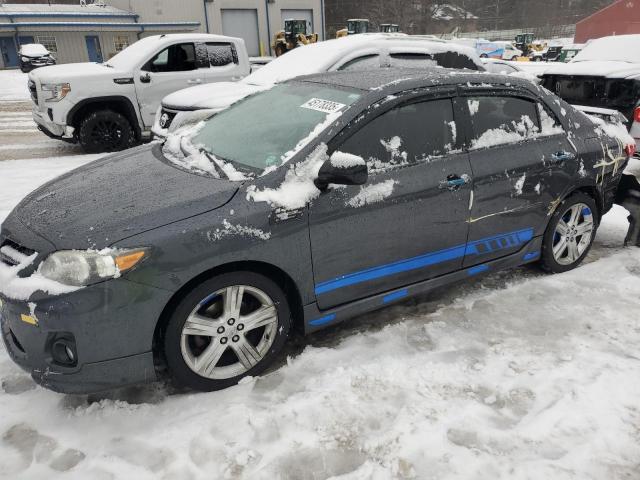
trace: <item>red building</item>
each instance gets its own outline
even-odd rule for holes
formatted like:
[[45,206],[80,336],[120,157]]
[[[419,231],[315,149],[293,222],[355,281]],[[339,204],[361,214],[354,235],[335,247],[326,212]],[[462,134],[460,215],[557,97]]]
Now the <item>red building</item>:
[[576,24],[575,43],[583,43],[590,39],[594,39],[606,36],[629,34],[640,34],[640,0],[617,0],[612,4],[582,20]]

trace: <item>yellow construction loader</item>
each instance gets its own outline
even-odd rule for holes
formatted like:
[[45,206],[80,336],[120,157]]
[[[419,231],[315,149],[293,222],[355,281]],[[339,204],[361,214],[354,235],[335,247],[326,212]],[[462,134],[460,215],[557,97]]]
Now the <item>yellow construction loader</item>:
[[347,22],[347,27],[336,32],[336,38],[341,38],[350,35],[363,33],[367,33],[369,30],[369,19],[348,19]]
[[284,21],[285,26],[284,30],[280,31],[275,34],[272,46],[276,56],[278,57],[291,50],[299,46],[318,42],[318,33],[306,33],[312,28],[307,20],[287,19]]

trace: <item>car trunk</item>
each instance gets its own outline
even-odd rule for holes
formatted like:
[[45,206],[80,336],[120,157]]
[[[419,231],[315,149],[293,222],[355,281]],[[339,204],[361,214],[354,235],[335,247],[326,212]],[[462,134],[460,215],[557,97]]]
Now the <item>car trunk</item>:
[[633,118],[633,113],[640,97],[640,81],[636,80],[609,78],[597,76],[578,76],[556,75],[543,75],[542,85],[571,104],[613,109],[621,112],[630,124]]

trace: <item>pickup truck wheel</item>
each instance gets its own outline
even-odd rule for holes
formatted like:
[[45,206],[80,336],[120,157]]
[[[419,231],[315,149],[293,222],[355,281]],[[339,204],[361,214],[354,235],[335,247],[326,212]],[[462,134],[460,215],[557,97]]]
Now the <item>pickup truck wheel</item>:
[[598,225],[598,216],[595,201],[587,195],[581,192],[576,192],[566,199],[558,206],[549,223],[543,239],[541,266],[546,270],[553,273],[559,273],[574,269],[582,262],[587,255],[593,243]]
[[286,342],[291,323],[291,315],[286,296],[278,285],[267,277],[253,272],[243,271],[222,274],[205,281],[186,294],[174,311],[168,322],[163,338],[164,354],[168,369],[173,381],[179,385],[201,391],[219,390],[237,384],[243,377],[259,375],[271,364]]
[[135,134],[131,125],[127,118],[121,114],[110,110],[101,110],[90,113],[82,122],[79,129],[78,138],[80,144],[87,153],[95,153],[119,151],[130,147],[134,145],[136,140]]

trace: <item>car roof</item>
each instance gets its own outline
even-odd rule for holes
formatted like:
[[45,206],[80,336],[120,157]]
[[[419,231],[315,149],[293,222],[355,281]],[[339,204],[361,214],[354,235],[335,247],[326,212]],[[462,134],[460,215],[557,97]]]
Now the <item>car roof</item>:
[[465,70],[438,68],[430,69],[392,68],[382,68],[362,71],[347,71],[329,72],[299,77],[290,81],[317,83],[366,91],[375,91],[385,95],[408,89],[444,85],[488,85],[520,86],[531,90],[536,87],[528,80],[509,76]]

